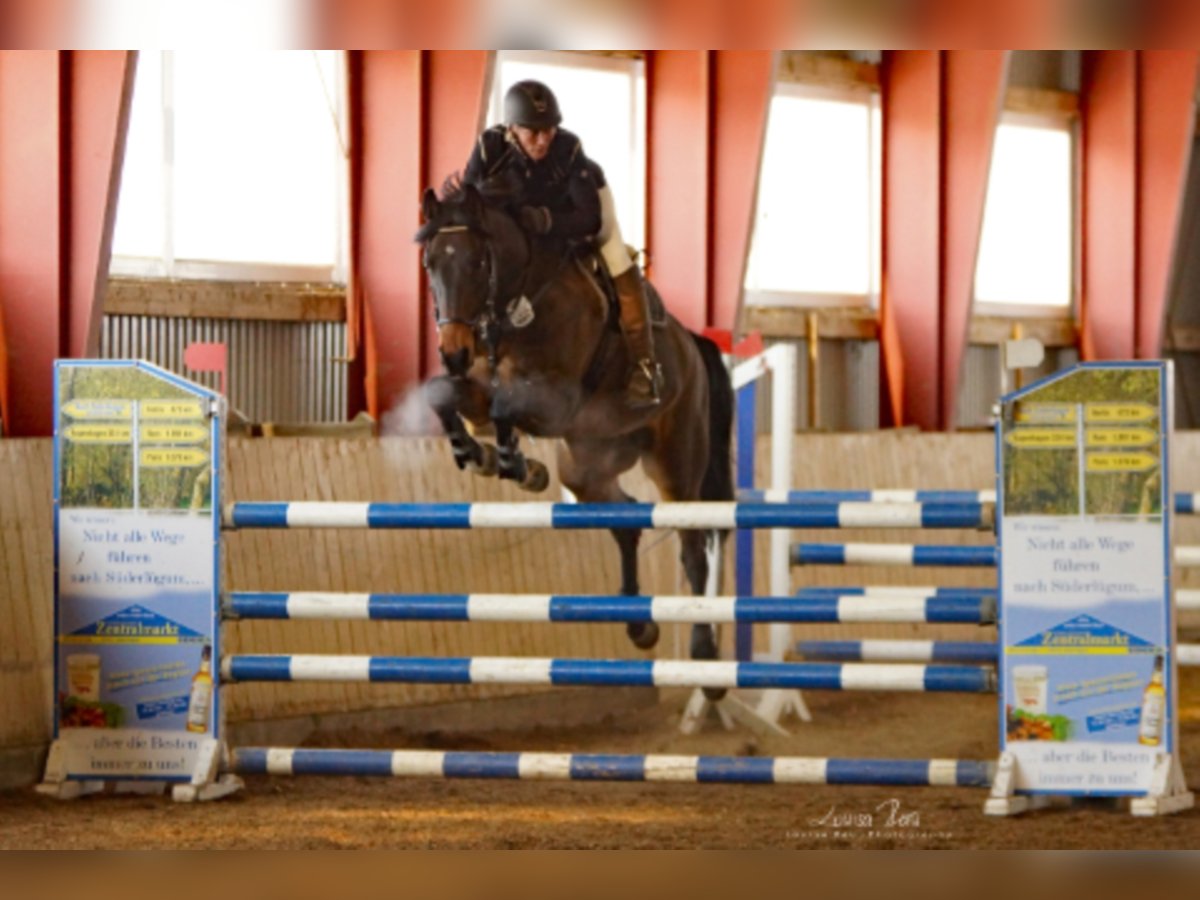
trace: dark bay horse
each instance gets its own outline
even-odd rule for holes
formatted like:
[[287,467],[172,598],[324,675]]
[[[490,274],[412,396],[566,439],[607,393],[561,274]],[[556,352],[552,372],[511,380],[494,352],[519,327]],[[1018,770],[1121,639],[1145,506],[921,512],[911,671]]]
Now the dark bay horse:
[[[424,223],[417,235],[435,303],[440,352],[447,373],[427,381],[425,395],[448,435],[458,468],[514,480],[529,491],[543,490],[549,482],[545,466],[521,454],[517,433],[556,438],[560,481],[582,502],[631,502],[617,478],[640,461],[666,501],[733,500],[730,443],[734,399],[729,377],[715,343],[686,329],[672,317],[654,331],[655,349],[665,377],[660,407],[633,412],[623,403],[623,388],[630,361],[608,301],[578,256],[541,240],[533,241],[504,209],[485,201],[473,185],[447,185],[440,200],[431,188],[423,197]],[[681,530],[681,562],[693,594],[704,593],[708,571],[704,530]],[[612,530],[621,553],[621,593],[638,595],[637,549],[640,531]],[[717,643],[712,625],[696,625],[692,632],[691,655],[700,659],[717,659]],[[629,623],[630,640],[643,649],[655,646],[660,632],[655,623]],[[477,425],[494,424],[496,447],[477,441],[464,427],[463,417]]]

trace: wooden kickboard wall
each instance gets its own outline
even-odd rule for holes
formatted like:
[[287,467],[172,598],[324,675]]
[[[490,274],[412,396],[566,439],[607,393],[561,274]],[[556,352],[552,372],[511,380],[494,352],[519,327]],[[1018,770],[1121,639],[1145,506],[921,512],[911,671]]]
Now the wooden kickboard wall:
[[[422,532],[313,530],[240,532],[227,535],[224,571],[226,589],[424,592],[611,593],[619,586],[618,557],[610,536],[602,532],[498,530]],[[0,690],[7,701],[0,710],[0,749],[43,744],[50,735],[52,601],[51,444],[48,440],[0,440]],[[229,500],[458,501],[560,500],[557,483],[536,498],[508,485],[459,473],[441,439],[368,439],[277,438],[229,440]],[[390,655],[635,657],[621,625],[310,622],[237,622],[226,627],[224,652],[385,654]],[[985,488],[993,484],[992,437],[985,434],[930,435],[902,432],[798,436],[793,464],[795,488]],[[224,695],[230,722],[250,721],[494,697],[545,689],[520,686],[254,684],[236,686]],[[992,570],[820,566],[792,570],[793,587],[811,584],[993,584]],[[672,533],[646,532],[639,561],[644,593],[687,593],[676,559],[678,542]],[[796,626],[795,637],[993,638],[995,629],[967,626]],[[991,543],[989,533],[906,531],[794,531],[794,542]],[[1200,490],[1200,433],[1180,434],[1175,453],[1175,490]],[[686,629],[666,628],[658,653],[663,656],[686,656]],[[767,534],[758,535],[754,591],[767,593]],[[1177,519],[1177,543],[1200,544],[1200,520],[1192,517]],[[639,472],[626,477],[626,490],[640,499],[653,501],[657,494]],[[756,460],[760,485],[766,481],[769,466],[765,439]],[[553,467],[552,443],[539,442],[530,452]],[[1200,587],[1200,571],[1181,570],[1179,585]],[[734,590],[728,570],[723,591]]]

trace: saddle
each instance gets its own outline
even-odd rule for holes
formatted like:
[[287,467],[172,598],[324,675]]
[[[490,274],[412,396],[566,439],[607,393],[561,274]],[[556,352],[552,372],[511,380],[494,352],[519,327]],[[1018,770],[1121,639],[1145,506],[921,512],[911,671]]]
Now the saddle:
[[[606,327],[613,331],[620,331],[620,307],[615,283],[594,241],[559,244],[555,251],[563,262],[558,274],[566,267],[575,266],[591,286],[606,310]],[[523,294],[511,300],[505,310],[505,316],[510,326],[524,328],[535,317],[535,307],[542,290],[557,276],[546,275],[540,289],[528,295]],[[660,294],[646,278],[640,266],[636,268],[646,293],[649,322],[653,329],[664,329],[668,321],[668,314]],[[628,248],[631,258],[637,259],[637,252],[632,248]]]
[[[592,243],[584,247],[576,257],[577,264],[606,302],[608,310],[607,320],[610,327],[619,327],[619,303],[614,281],[596,246]],[[641,279],[646,293],[650,323],[652,327],[659,329],[665,328],[667,323],[667,312],[661,296],[656,289],[645,277],[644,271],[639,264],[637,271]],[[633,247],[628,247],[631,258],[636,260],[640,256]]]

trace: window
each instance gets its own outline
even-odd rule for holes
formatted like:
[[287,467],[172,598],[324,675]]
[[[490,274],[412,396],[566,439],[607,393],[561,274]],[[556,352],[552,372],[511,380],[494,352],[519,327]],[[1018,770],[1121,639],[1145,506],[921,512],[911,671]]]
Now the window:
[[829,88],[781,82],[772,100],[760,177],[755,226],[745,287],[748,305],[869,305],[878,294],[880,249],[881,123],[878,95],[869,86]]
[[341,60],[339,51],[142,51],[139,56],[114,237],[112,272],[150,276],[309,281],[345,281],[345,166]]
[[1003,312],[1014,306],[1027,313],[1032,306],[1069,312],[1073,293],[1073,134],[1069,119],[1010,112],[1004,114],[997,130],[986,201],[975,285],[976,311]]
[[[78,0],[69,6],[78,29],[73,39],[88,48],[119,48],[156,43],[180,47],[224,46],[245,48],[260,47],[298,47],[311,38],[306,32],[306,19],[297,13],[293,0],[173,0]],[[69,7],[65,2],[55,6]],[[142,51],[147,55],[158,51]]]
[[626,243],[639,248],[644,247],[645,235],[646,155],[646,110],[644,64],[640,59],[551,51],[500,51],[497,58],[489,120],[492,124],[503,121],[503,95],[513,83],[526,79],[542,80],[554,91],[562,109],[564,127],[578,135],[588,156],[602,167],[614,196],[619,224]]

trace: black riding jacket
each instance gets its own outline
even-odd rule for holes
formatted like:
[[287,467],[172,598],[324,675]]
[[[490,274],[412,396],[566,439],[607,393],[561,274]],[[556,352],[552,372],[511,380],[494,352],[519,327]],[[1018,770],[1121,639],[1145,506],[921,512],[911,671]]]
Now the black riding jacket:
[[545,158],[536,162],[530,159],[502,124],[486,129],[477,141],[464,173],[464,180],[480,187],[486,195],[503,196],[513,207],[530,206],[547,208],[551,215],[551,235],[570,239],[594,237],[602,226],[599,190],[606,185],[602,169],[585,155],[579,138],[568,130],[558,129]]

